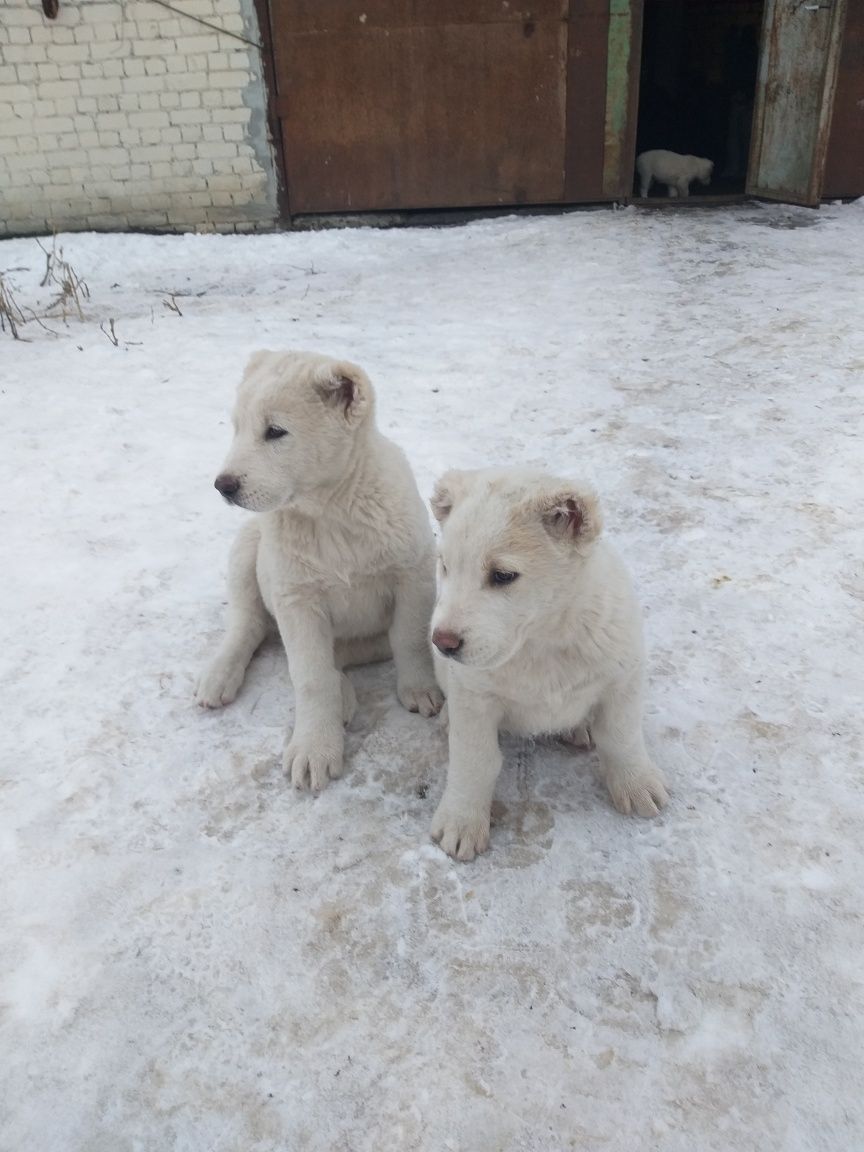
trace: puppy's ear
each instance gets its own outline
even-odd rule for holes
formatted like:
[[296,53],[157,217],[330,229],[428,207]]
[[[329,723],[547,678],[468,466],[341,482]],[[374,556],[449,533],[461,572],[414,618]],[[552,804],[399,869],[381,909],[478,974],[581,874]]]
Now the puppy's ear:
[[439,523],[443,524],[463,492],[465,473],[455,470],[451,470],[441,476],[436,483],[430,503],[433,514]]
[[538,497],[536,507],[546,530],[553,539],[565,541],[569,540],[582,545],[591,544],[602,532],[602,516],[596,494],[588,488],[567,487]]
[[244,376],[247,376],[263,365],[274,354],[271,350],[265,349],[260,349],[252,353],[247,362],[244,371]]
[[323,373],[315,378],[314,384],[316,392],[327,405],[340,410],[348,422],[358,424],[370,411],[373,401],[373,391],[371,382],[365,372],[356,365],[345,361],[327,365]]

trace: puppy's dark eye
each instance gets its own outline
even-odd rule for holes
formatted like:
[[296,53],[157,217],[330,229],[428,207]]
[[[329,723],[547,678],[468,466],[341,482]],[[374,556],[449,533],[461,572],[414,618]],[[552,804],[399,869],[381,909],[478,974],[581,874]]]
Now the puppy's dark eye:
[[273,425],[267,427],[265,434],[265,440],[274,440],[279,439],[287,435],[287,431],[277,426],[271,426]]
[[509,585],[516,581],[520,574],[516,572],[500,570],[493,570],[490,574],[490,581],[493,586],[502,586]]

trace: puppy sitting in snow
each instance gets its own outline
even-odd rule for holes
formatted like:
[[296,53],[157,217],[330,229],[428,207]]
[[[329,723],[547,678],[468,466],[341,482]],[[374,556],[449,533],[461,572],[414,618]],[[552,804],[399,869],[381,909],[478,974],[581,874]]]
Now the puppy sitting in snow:
[[714,166],[711,160],[690,155],[683,155],[664,150],[652,150],[641,153],[637,158],[636,165],[640,183],[640,197],[647,198],[653,181],[667,185],[667,196],[688,198],[690,185],[695,180],[704,185],[708,185],[711,180]]
[[376,429],[373,386],[364,371],[353,364],[309,353],[260,351],[252,356],[240,385],[234,416],[234,442],[215,486],[230,503],[260,514],[240,529],[229,563],[229,626],[219,653],[198,684],[197,699],[205,707],[218,707],[235,699],[251,658],[275,620],[286,650],[296,698],[295,730],[287,735],[283,763],[296,787],[317,790],[342,774],[344,725],[352,716],[357,702],[343,667],[395,656],[398,698],[407,709],[429,716],[439,711],[443,699],[435,680],[428,640],[429,622],[434,601],[434,542],[426,511],[404,453]]
[[501,766],[498,729],[527,735],[560,734],[578,740],[587,724],[599,753],[601,772],[614,804],[620,812],[652,817],[667,802],[663,778],[648,757],[642,734],[643,655],[640,610],[624,565],[601,535],[601,519],[595,495],[587,488],[534,473],[487,470],[447,473],[437,485],[431,507],[443,527],[439,560],[439,595],[432,622],[436,669],[449,703],[449,765],[446,787],[432,824],[432,836],[450,856],[467,861],[488,847],[492,795]]

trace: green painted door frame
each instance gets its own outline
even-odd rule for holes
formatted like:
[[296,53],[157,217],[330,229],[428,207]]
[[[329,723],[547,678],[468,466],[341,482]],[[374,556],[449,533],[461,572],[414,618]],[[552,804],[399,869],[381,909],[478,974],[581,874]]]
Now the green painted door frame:
[[608,40],[603,187],[604,197],[611,200],[628,199],[632,196],[640,76],[643,9],[643,0],[610,0],[610,16]]

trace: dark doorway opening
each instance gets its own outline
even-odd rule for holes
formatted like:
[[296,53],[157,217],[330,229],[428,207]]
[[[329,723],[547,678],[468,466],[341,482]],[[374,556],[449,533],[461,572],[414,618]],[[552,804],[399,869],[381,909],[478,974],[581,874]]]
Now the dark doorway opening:
[[[707,158],[715,163],[710,185],[692,183],[690,196],[742,195],[745,188],[756,85],[764,0],[644,0],[644,16],[636,155],[655,148]],[[655,183],[650,192],[651,197],[666,197],[666,186]]]

